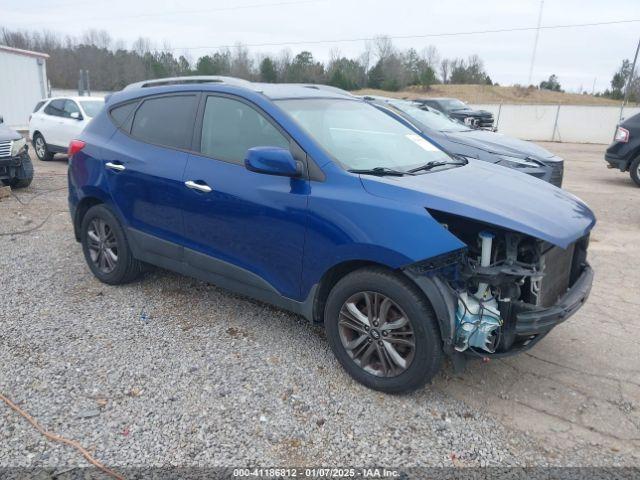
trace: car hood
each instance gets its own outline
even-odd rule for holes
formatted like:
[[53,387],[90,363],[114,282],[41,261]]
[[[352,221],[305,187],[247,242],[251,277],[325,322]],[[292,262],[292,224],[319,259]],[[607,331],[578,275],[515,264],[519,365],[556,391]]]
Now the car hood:
[[409,202],[427,208],[476,220],[526,234],[564,248],[588,233],[595,224],[595,216],[586,204],[570,193],[530,176],[493,164],[471,159],[467,165],[421,175],[397,177],[376,177],[365,175],[361,176],[363,186],[370,194],[400,202]]
[[3,124],[0,124],[0,141],[15,140],[20,139],[21,135],[17,132],[14,130]]
[[506,136],[498,133],[485,130],[471,130],[462,132],[443,132],[449,140],[453,142],[477,148],[493,153],[510,156],[515,156],[523,158],[530,157],[540,160],[548,160],[556,157],[551,152],[533,143]]

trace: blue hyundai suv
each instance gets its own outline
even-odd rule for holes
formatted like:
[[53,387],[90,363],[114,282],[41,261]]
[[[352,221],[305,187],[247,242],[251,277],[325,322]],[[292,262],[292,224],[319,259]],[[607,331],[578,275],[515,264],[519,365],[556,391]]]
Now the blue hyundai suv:
[[189,275],[291,311],[324,325],[330,346],[346,371],[366,386],[391,393],[417,389],[436,374],[446,354],[460,368],[468,356],[498,357],[525,351],[572,314],[586,301],[594,275],[587,261],[588,238],[596,219],[590,209],[575,196],[544,182],[486,162],[446,154],[410,128],[360,99],[306,86],[257,84],[225,77],[194,77],[150,81],[132,85],[106,99],[106,107],[69,146],[69,202],[75,233],[92,273],[104,283],[119,284],[134,280],[148,263]]

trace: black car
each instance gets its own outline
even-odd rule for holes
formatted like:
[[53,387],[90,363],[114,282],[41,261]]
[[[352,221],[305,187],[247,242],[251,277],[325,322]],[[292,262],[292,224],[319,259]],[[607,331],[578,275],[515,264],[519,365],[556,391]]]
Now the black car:
[[605,156],[605,160],[609,163],[608,168],[616,168],[623,172],[629,171],[631,177],[636,184],[640,187],[640,113],[625,120],[617,126],[613,142],[606,151]]
[[3,119],[0,115],[0,183],[16,188],[24,188],[31,184],[33,177],[33,168],[31,160],[29,156],[27,143],[25,138],[17,132],[4,125]]
[[439,111],[416,102],[389,98],[367,96],[365,100],[396,119],[420,131],[424,137],[451,154],[474,158],[506,167],[537,177],[558,187],[562,185],[564,165],[564,160],[534,143],[521,140],[490,131],[476,130],[452,120]]
[[459,121],[475,129],[495,130],[494,125],[494,118],[491,112],[484,110],[477,110],[473,109],[463,102],[457,99],[451,98],[431,98],[427,99],[419,99],[415,102],[437,109],[451,118]]

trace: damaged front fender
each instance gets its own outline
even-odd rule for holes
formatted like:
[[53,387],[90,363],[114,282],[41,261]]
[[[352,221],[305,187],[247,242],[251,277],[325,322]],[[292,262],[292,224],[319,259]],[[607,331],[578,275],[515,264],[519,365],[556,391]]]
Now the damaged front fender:
[[414,268],[407,268],[404,273],[415,282],[425,295],[431,304],[439,325],[445,353],[449,354],[453,354],[453,342],[456,328],[455,319],[457,304],[457,300],[447,283],[446,279],[440,275],[427,275]]

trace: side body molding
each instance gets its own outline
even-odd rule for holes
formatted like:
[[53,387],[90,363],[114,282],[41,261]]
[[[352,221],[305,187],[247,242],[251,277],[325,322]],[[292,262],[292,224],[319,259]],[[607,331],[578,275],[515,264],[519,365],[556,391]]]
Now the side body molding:
[[271,304],[300,315],[311,321],[313,316],[312,311],[317,285],[313,286],[304,300],[300,301],[282,296],[274,287],[257,275],[242,268],[182,246],[139,231],[132,228],[127,228],[127,239],[135,257],[145,262],[210,283],[238,294]]

